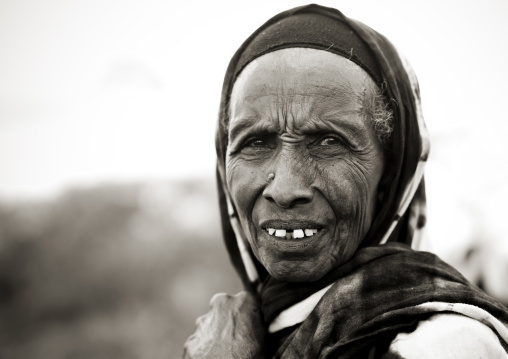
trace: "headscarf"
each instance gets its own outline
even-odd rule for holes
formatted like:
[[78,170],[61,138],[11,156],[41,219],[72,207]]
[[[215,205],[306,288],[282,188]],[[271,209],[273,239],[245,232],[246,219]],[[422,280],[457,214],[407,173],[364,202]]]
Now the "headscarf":
[[385,149],[387,168],[381,180],[382,189],[385,193],[382,203],[378,203],[377,212],[369,231],[362,243],[362,247],[389,242],[401,242],[410,245],[417,242],[425,225],[425,194],[423,176],[423,169],[429,153],[429,140],[420,107],[419,88],[410,66],[399,55],[397,51],[385,37],[359,22],[349,19],[337,10],[312,4],[283,12],[270,19],[250,36],[234,55],[229,65],[224,79],[216,138],[218,190],[224,240],[234,266],[246,287],[251,290],[257,290],[261,281],[265,280],[267,274],[252,254],[242,232],[235,209],[228,192],[225,170],[225,159],[228,142],[227,132],[230,96],[235,80],[243,68],[254,59],[269,52],[291,47],[304,47],[324,50],[346,57],[360,66],[369,74],[383,91],[393,112],[393,129],[390,140]]
[[[489,324],[508,343],[508,332],[495,317],[508,321],[508,313],[501,305],[470,285],[458,272],[431,254],[412,251],[410,247],[417,248],[425,225],[425,192],[423,172],[430,148],[428,137],[421,110],[419,89],[416,77],[408,63],[385,37],[360,22],[348,18],[337,10],[312,4],[283,12],[270,19],[246,40],[232,58],[224,79],[216,138],[218,191],[224,240],[234,266],[247,289],[259,295],[263,314],[270,333],[269,346],[274,357],[342,357],[355,357],[383,340],[389,343],[397,331],[414,329],[417,322],[431,313],[442,311],[456,311]],[[292,47],[313,48],[331,52],[349,59],[365,70],[377,84],[388,102],[393,114],[393,129],[390,139],[385,145],[386,168],[379,184],[384,196],[378,204],[372,224],[359,249],[350,261],[330,272],[316,282],[304,283],[286,283],[272,278],[254,256],[244,235],[226,183],[225,160],[228,143],[227,132],[230,96],[236,78],[251,61],[269,52]],[[469,307],[453,306],[457,302],[477,308],[468,314]]]

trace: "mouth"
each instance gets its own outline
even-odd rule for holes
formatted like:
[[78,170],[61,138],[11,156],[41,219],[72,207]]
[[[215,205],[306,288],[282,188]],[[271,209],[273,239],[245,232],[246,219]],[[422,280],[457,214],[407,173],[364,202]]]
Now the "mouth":
[[314,222],[304,221],[297,221],[293,220],[289,221],[278,221],[266,221],[261,224],[262,229],[271,236],[275,237],[279,239],[285,239],[289,240],[294,239],[300,239],[308,237],[312,237],[320,232],[323,228],[323,226],[319,224]]

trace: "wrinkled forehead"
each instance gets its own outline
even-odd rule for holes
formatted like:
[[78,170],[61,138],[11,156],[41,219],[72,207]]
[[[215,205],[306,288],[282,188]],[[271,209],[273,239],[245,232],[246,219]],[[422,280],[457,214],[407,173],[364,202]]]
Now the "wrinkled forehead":
[[234,121],[245,110],[252,110],[253,105],[260,101],[287,102],[311,105],[326,102],[330,106],[334,106],[338,109],[348,107],[353,102],[359,107],[363,106],[363,101],[372,97],[377,92],[377,86],[369,75],[360,66],[339,55],[322,50],[303,48],[288,48],[268,53],[255,59],[245,67],[235,82],[230,99],[230,121]]

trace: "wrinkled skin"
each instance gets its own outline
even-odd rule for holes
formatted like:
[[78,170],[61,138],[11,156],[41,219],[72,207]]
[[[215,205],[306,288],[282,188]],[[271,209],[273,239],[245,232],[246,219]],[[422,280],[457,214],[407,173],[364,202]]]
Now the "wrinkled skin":
[[[255,255],[273,277],[280,280],[301,282],[318,280],[331,270],[341,265],[351,258],[371,225],[378,195],[378,187],[384,166],[383,151],[370,122],[368,105],[376,91],[376,85],[364,70],[345,58],[322,50],[291,48],[265,54],[247,65],[236,81],[232,92],[230,104],[229,142],[226,160],[227,184],[245,235]],[[317,235],[297,240],[281,239],[267,233],[266,227],[275,227],[274,223],[290,223],[299,221],[294,227],[319,227],[320,231]],[[271,172],[275,174],[273,180],[267,178]]]
[[254,359],[263,358],[265,332],[262,321],[261,312],[254,296],[247,292],[241,292],[236,295],[218,294],[213,297],[210,304],[211,309],[208,313],[196,320],[197,330],[185,343],[184,354],[184,359]]
[[[376,91],[376,86],[370,78],[359,66],[340,56],[319,50],[292,48],[268,53],[251,62],[241,73],[234,86],[230,103],[229,143],[226,161],[227,182],[229,191],[238,213],[243,231],[255,255],[272,276],[280,280],[304,282],[317,280],[352,257],[371,224],[377,199],[379,182],[384,168],[382,148],[371,125],[368,106]],[[213,298],[210,312],[198,320],[198,329],[186,343],[185,358],[262,358],[264,330],[257,303],[249,293],[235,296],[221,296]],[[268,220],[273,223],[287,223],[320,227],[320,232],[312,237],[296,240],[279,239],[269,235],[265,229]],[[272,180],[267,177],[270,173],[276,174]]]

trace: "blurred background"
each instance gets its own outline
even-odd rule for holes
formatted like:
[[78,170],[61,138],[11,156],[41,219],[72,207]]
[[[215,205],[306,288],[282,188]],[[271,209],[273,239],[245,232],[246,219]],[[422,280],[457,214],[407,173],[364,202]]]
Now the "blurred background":
[[[1,0],[0,11],[0,358],[181,358],[183,342],[194,330],[194,320],[207,311],[209,299],[215,292],[238,292],[241,288],[222,245],[214,179],[214,132],[223,76],[232,54],[249,34],[275,13],[306,3],[298,1],[190,1],[186,2],[114,0]],[[505,65],[508,54],[508,3],[504,0],[464,1],[336,1],[320,1],[320,5],[333,6],[384,34],[405,53],[419,77],[425,115],[433,147],[426,174],[429,223],[424,249],[434,251],[495,297],[508,304],[508,242],[505,227],[508,201],[507,122],[508,74]]]

